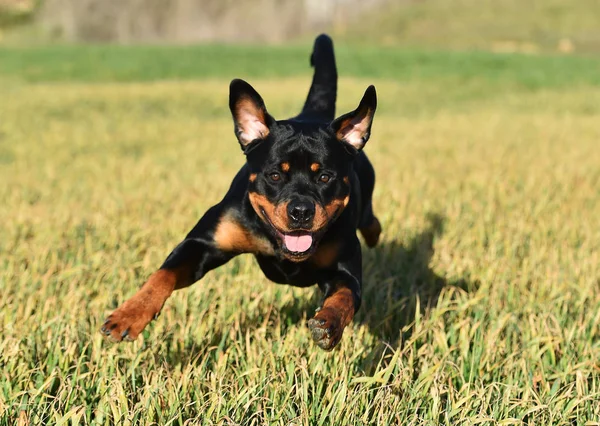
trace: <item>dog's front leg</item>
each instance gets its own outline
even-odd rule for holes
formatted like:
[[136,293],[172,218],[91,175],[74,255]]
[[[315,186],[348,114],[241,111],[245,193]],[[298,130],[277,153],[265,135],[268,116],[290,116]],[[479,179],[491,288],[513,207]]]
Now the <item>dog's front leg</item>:
[[362,269],[360,245],[357,238],[350,247],[350,254],[338,261],[336,270],[324,275],[323,279],[318,283],[320,288],[324,291],[324,299],[321,307],[312,319],[307,322],[313,339],[318,346],[325,350],[330,351],[339,343],[345,328],[352,320],[360,306],[361,300]]
[[215,239],[215,234],[223,214],[223,208],[219,204],[208,211],[184,240],[173,251],[168,257],[158,271],[152,274],[142,287],[107,318],[100,331],[116,342],[124,340],[135,340],[148,323],[157,317],[165,302],[174,290],[189,286],[201,278],[207,272],[225,263],[237,253],[223,250]]

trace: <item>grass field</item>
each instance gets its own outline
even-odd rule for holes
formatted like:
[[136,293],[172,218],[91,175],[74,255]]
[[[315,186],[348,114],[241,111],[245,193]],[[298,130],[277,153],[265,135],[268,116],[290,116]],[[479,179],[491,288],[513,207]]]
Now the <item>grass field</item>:
[[395,0],[382,10],[375,10],[361,17],[360,25],[342,25],[336,32],[347,41],[391,44],[395,45],[422,46],[459,49],[478,49],[534,53],[542,51],[585,52],[600,52],[600,3],[596,0],[451,0],[423,0],[419,1]]
[[206,210],[220,199],[244,159],[234,138],[226,102],[229,78],[248,78],[262,94],[271,113],[280,119],[298,112],[309,84],[308,48],[81,48],[0,49],[0,378],[0,425],[27,424],[214,424],[341,425],[346,424],[417,425],[600,425],[600,59],[559,56],[530,56],[340,48],[339,114],[355,107],[367,84],[376,83],[381,103],[366,150],[378,173],[374,207],[385,229],[380,247],[364,251],[364,305],[336,351],[325,353],[312,344],[305,322],[312,315],[320,297],[316,289],[296,289],[267,282],[250,256],[240,256],[193,287],[173,294],[162,314],[135,343],[116,346],[104,341],[98,330],[106,314],[134,292]]

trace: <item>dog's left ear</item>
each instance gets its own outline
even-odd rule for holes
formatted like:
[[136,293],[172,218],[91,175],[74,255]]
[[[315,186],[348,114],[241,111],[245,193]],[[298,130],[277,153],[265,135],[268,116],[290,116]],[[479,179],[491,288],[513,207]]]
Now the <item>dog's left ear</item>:
[[357,109],[338,118],[331,123],[331,127],[335,134],[338,140],[348,144],[358,151],[362,149],[370,137],[372,121],[377,107],[377,97],[375,87],[372,85],[367,88]]
[[234,79],[229,86],[229,106],[235,127],[235,133],[244,151],[253,143],[265,139],[269,134],[269,127],[274,120],[268,113],[262,98],[255,89],[243,80]]

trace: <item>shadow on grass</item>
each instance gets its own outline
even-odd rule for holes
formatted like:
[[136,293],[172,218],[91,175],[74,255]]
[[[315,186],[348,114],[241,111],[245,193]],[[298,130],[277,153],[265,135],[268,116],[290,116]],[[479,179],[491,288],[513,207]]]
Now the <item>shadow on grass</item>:
[[[459,288],[467,292],[476,289],[476,284],[463,279],[449,280],[435,273],[430,266],[434,252],[434,240],[442,235],[444,228],[444,218],[438,214],[431,214],[427,216],[428,224],[426,229],[409,240],[405,241],[401,240],[385,241],[373,249],[363,249],[363,285],[362,306],[355,318],[355,322],[366,324],[370,333],[386,344],[397,348],[401,340],[410,336],[411,328],[403,329],[414,322],[416,308],[418,303],[422,312],[434,308],[443,289],[447,287]],[[287,325],[295,326],[304,318],[312,316],[315,308],[320,305],[322,294],[316,287],[312,297],[301,298],[282,307],[279,312]]]
[[[363,250],[363,294],[362,307],[355,317],[355,321],[366,325],[373,336],[380,340],[381,344],[361,362],[366,373],[375,368],[388,347],[397,348],[410,336],[413,327],[406,327],[414,322],[417,303],[422,313],[435,308],[439,295],[445,287],[456,287],[468,292],[475,289],[476,285],[463,279],[450,281],[434,272],[430,266],[434,251],[434,240],[443,234],[444,226],[444,218],[437,214],[430,214],[428,218],[428,227],[422,232],[407,241],[396,240],[383,242],[375,248]],[[315,309],[320,305],[322,294],[315,285],[313,295],[309,292],[280,307],[273,315],[280,318],[280,334],[285,335],[290,328],[304,326],[304,322],[314,314]],[[204,346],[223,349],[228,346],[228,330],[215,330],[209,341]],[[245,315],[241,328],[250,330],[260,326],[264,320],[262,315]],[[185,352],[197,353],[198,349],[193,342],[188,342],[189,346]],[[183,361],[176,353],[171,361]]]
[[413,322],[417,303],[420,304],[421,311],[435,306],[442,290],[449,286],[457,287],[467,292],[473,290],[475,286],[464,279],[450,281],[434,272],[430,266],[434,251],[434,240],[443,234],[444,226],[444,218],[437,214],[429,214],[428,219],[428,227],[409,241],[398,241],[384,242],[372,250],[366,250],[363,254],[364,273],[363,296],[363,308],[358,314],[356,320],[368,325],[370,332],[389,343],[397,339],[403,327]]

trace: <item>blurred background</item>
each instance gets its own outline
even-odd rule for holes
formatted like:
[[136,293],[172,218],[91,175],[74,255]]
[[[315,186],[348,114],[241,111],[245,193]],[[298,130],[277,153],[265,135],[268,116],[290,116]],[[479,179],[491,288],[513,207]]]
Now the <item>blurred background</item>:
[[5,43],[71,42],[104,43],[184,44],[214,42],[255,43],[284,43],[310,37],[317,32],[328,31],[341,40],[364,43],[462,49],[476,48],[497,51],[515,51],[533,53],[540,51],[556,51],[564,53],[600,51],[600,2],[594,0],[305,0],[0,0],[0,39]]

